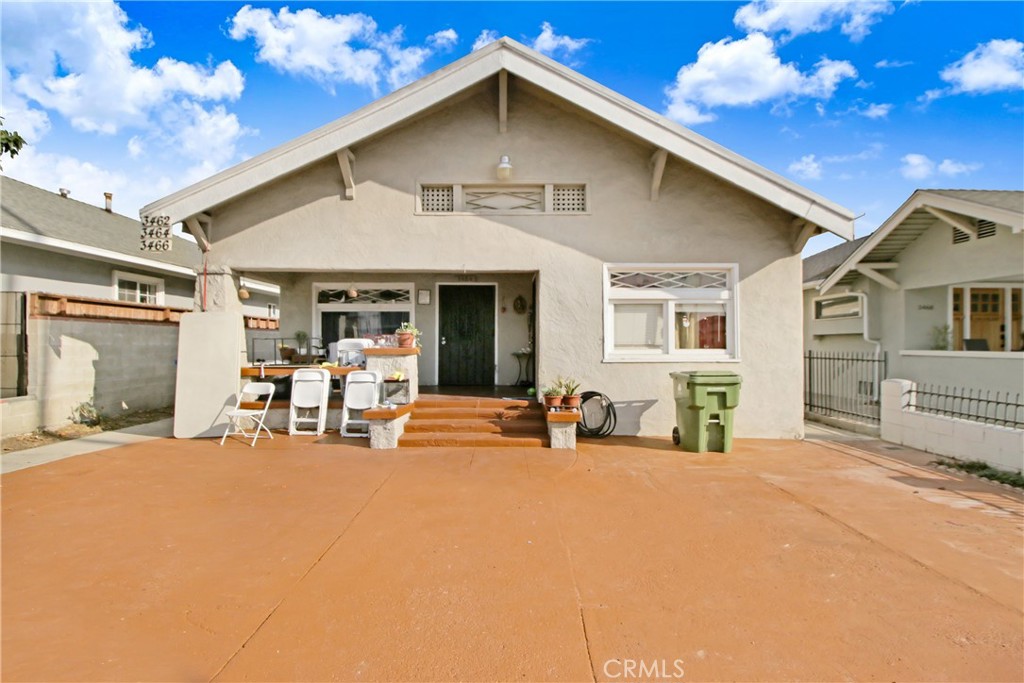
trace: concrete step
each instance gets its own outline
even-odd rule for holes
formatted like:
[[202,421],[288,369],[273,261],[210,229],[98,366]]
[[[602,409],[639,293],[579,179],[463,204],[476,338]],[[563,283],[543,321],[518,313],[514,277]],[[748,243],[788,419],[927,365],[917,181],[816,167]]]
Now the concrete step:
[[429,398],[421,395],[416,402],[416,406],[424,408],[541,408],[540,404],[535,401],[493,398]]
[[548,447],[550,442],[547,436],[533,436],[501,434],[442,432],[408,433],[399,438],[398,446],[403,448],[414,447]]
[[411,415],[411,421],[420,420],[514,420],[524,419],[531,420],[544,419],[544,414],[542,408],[506,407],[423,407],[418,400]]
[[521,418],[505,420],[492,419],[488,420],[476,419],[411,419],[405,425],[405,433],[466,433],[531,434],[541,437],[546,436],[547,430],[546,423],[541,415],[536,419],[529,419]]

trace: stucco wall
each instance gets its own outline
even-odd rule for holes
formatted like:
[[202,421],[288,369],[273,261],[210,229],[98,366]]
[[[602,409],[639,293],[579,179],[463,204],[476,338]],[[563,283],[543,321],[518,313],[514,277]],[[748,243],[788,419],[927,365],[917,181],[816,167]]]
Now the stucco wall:
[[77,257],[15,244],[4,243],[2,247],[2,272],[0,276],[0,290],[7,291],[38,292],[103,299],[116,299],[113,277],[114,270],[164,279],[165,300],[163,306],[192,309],[195,284],[193,279],[173,276],[125,266],[118,266],[102,261]]
[[102,414],[115,415],[123,412],[168,406],[173,403],[175,379],[178,330],[177,325],[113,322],[51,318],[30,318],[28,322],[29,372],[28,396],[2,401],[4,435],[29,432],[41,427],[57,427],[70,423],[76,407],[89,402]]
[[[355,148],[355,201],[343,201],[341,175],[332,157],[214,210],[212,262],[248,272],[373,271],[395,281],[409,280],[403,273],[475,273],[527,271],[538,273],[538,370],[541,383],[559,374],[575,374],[587,388],[606,392],[620,407],[620,432],[668,435],[675,420],[669,372],[686,369],[730,369],[744,375],[743,393],[736,421],[736,435],[787,437],[802,434],[800,258],[791,253],[792,216],[675,158],[667,162],[659,202],[649,201],[651,148],[522,89],[513,78],[508,133],[497,134],[496,95],[489,89]],[[610,363],[603,360],[602,264],[623,263],[738,263],[739,363]],[[493,183],[495,165],[501,154],[511,155],[516,182],[588,182],[590,214],[571,216],[414,216],[416,182]],[[294,325],[292,316],[309,317],[294,309],[312,277],[302,274],[281,302],[286,332]]]

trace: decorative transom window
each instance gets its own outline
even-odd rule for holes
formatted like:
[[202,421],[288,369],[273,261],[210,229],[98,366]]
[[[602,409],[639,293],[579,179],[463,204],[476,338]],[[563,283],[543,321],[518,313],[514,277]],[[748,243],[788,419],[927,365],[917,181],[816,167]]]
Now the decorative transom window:
[[509,215],[524,214],[585,213],[587,209],[587,189],[585,184],[502,184],[425,184],[420,186],[418,208],[419,213],[443,214],[450,213],[463,214],[468,213]]
[[737,357],[738,339],[735,291],[738,278],[738,266],[734,264],[605,265],[605,361],[688,361],[733,359]]
[[[994,222],[985,220],[976,220],[976,227],[977,239],[992,237],[996,234],[996,225]],[[958,244],[970,241],[970,235],[954,227],[952,228],[953,244]]]
[[119,271],[114,271],[113,276],[115,297],[119,301],[151,305],[162,305],[164,300],[164,283],[162,279],[138,274]]
[[850,294],[846,294],[814,299],[814,320],[823,320],[851,318],[859,318],[862,314],[862,296]]
[[[361,289],[354,286],[340,289],[334,289],[322,288],[317,291],[317,303],[322,304],[336,303],[357,304],[379,304],[410,303],[412,299],[411,288],[377,288]],[[354,297],[349,295],[355,293]]]

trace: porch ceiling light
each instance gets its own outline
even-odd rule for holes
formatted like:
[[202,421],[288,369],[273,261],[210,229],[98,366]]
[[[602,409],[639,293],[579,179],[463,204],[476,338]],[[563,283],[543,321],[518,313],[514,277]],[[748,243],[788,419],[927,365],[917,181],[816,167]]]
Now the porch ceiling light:
[[496,169],[496,175],[499,180],[505,180],[509,179],[512,170],[512,166],[510,162],[510,157],[506,155],[501,156]]
[[356,287],[352,286],[346,291],[346,296],[350,299],[354,299],[358,297],[359,293]]

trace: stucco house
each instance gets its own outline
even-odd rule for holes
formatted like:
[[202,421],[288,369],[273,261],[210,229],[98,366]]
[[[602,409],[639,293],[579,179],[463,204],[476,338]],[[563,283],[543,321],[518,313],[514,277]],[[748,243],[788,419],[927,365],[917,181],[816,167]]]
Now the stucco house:
[[1024,341],[1021,324],[1022,290],[1024,279],[1024,192],[980,190],[917,190],[874,234],[806,258],[804,265],[804,339],[806,351],[859,351],[886,354],[889,376],[920,382],[1003,392],[1024,393]]
[[801,399],[801,251],[808,238],[825,230],[852,239],[853,213],[777,175],[506,37],[355,112],[144,207],[143,214],[183,222],[206,252],[208,281],[217,302],[194,327],[201,342],[179,357],[179,387],[185,366],[203,369],[194,394],[220,397],[193,410],[217,412],[238,387],[239,370],[248,362],[236,336],[238,277],[255,277],[281,285],[282,331],[307,330],[323,344],[341,337],[387,333],[406,320],[423,331],[419,370],[420,385],[511,385],[518,381],[524,347],[533,351],[537,383],[544,385],[559,375],[572,375],[617,403],[620,434],[668,435],[675,422],[671,371],[694,369],[733,369],[744,378],[734,431],[740,437],[798,437],[804,432]]
[[[178,318],[182,312],[192,310],[196,295],[197,269],[201,269],[202,254],[193,241],[174,236],[170,251],[141,251],[140,222],[112,211],[113,196],[107,194],[105,210],[72,198],[67,190],[53,192],[0,175],[0,290],[2,294],[2,381],[3,435],[62,425],[73,419],[76,407],[89,405],[110,413],[169,405],[173,400]],[[255,282],[246,284],[253,292],[243,312],[252,321],[277,311],[277,287]]]

